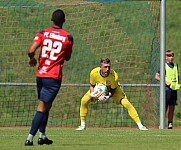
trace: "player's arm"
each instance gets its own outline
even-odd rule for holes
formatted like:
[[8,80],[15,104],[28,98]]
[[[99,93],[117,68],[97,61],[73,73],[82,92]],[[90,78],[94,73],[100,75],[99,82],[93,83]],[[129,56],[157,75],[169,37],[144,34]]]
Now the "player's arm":
[[70,60],[72,52],[73,42],[73,38],[70,34],[68,37],[69,46],[68,44],[67,50],[65,56],[65,60],[68,61]]
[[90,84],[90,93],[94,92],[94,89],[95,85]]
[[102,93],[101,93],[96,90],[94,90],[95,86],[96,86],[95,77],[94,70],[95,72],[94,68],[90,73],[90,96],[93,97],[97,97],[98,98],[104,94]]
[[95,69],[91,70],[90,75],[89,73],[90,81],[90,93],[93,93],[94,92],[94,88],[96,84],[94,75],[94,71],[93,70]]
[[177,65],[178,77],[178,82],[180,82],[179,70],[178,69],[178,63]]
[[36,49],[40,46],[37,42],[32,42],[32,43],[29,49],[28,50],[28,55],[30,59],[34,58]]
[[99,85],[96,85],[90,84],[90,96],[94,98],[97,97],[98,101],[101,101],[106,100],[110,97],[108,96],[106,96],[102,93],[104,92],[101,92],[97,89],[100,87],[98,87],[95,89],[96,86],[102,86],[98,84]]
[[98,97],[99,101],[106,101],[113,96],[116,90],[116,88],[112,89],[109,89],[111,90],[107,93],[109,94],[105,96],[104,95],[100,95],[99,99]]
[[32,68],[33,67],[36,66],[37,62],[35,58],[34,59],[35,53],[35,52],[39,47],[40,45],[36,42],[33,41],[29,49],[28,50],[28,55],[30,59],[29,64]]
[[69,61],[71,57],[71,53],[66,53],[65,60],[68,61]]
[[100,97],[102,93],[97,92],[99,91],[94,91],[94,89],[95,85],[91,84],[90,85],[90,96],[93,97],[97,97],[98,99],[99,95]]
[[[155,75],[155,79],[158,81],[160,81],[160,74],[157,72]],[[166,81],[165,82],[166,86],[170,87],[169,86],[172,84],[170,82]]]
[[109,98],[113,96],[117,88],[112,89],[112,87],[108,93]]
[[158,81],[160,81],[160,74],[158,73],[155,74],[155,79]]
[[111,80],[111,85],[110,89],[108,93],[109,98],[113,96],[117,88],[120,84],[118,81],[119,78],[117,73],[113,70],[112,69],[112,73],[114,74],[114,79]]

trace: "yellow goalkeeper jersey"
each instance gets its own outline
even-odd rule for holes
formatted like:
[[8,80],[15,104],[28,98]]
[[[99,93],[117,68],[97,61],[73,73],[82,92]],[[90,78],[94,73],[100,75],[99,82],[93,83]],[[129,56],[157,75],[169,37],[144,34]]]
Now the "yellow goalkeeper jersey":
[[93,69],[90,73],[90,84],[95,85],[100,83],[106,85],[109,92],[110,88],[113,89],[117,88],[120,84],[118,81],[118,75],[115,71],[111,69],[110,72],[110,74],[106,77],[101,76],[100,71],[100,67],[97,67]]

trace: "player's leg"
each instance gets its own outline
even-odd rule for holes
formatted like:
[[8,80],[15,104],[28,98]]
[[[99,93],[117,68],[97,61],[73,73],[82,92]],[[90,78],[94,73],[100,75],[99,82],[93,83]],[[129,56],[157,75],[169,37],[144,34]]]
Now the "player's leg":
[[33,139],[37,132],[41,124],[45,114],[43,110],[44,110],[46,109],[43,101],[39,101],[37,110],[35,115],[32,121],[32,123],[31,128],[26,141],[25,144],[25,146],[32,146],[33,144]]
[[169,105],[168,112],[168,129],[172,129],[173,127],[173,119],[175,107],[175,105]]
[[[173,127],[173,120],[175,108],[175,105],[177,105],[176,100],[177,102],[177,91],[175,90],[170,90],[171,92],[170,96],[167,100],[166,103],[167,106],[168,104],[168,129],[172,129]],[[170,93],[166,92],[166,99],[167,97],[167,95]]]
[[[53,142],[53,141],[48,139],[45,134],[45,130],[48,120],[48,113],[52,105],[52,103],[57,94],[59,90],[61,85],[61,81],[59,80],[49,79],[37,78],[37,82],[38,98],[40,100],[38,104],[37,111],[32,121],[32,125],[27,139],[25,143],[25,146],[29,146],[33,145],[33,139],[39,128],[40,130],[40,136],[44,137],[42,138],[40,137],[38,141],[38,144],[52,144]],[[45,86],[42,86],[43,85]]]
[[46,137],[46,133],[44,132],[46,132],[46,128],[48,120],[49,115],[49,111],[46,111],[41,124],[39,130],[39,138],[44,139]]
[[[31,128],[26,141],[25,142],[25,146],[32,146],[33,144],[33,139],[38,130],[40,125],[41,125],[41,122],[43,118],[44,114],[43,112],[38,111],[38,108],[42,108],[43,110],[43,105],[44,105],[42,101],[39,101],[37,110],[35,115],[32,121],[32,123]],[[42,80],[39,78],[37,78],[37,88],[38,98],[40,97],[40,93],[43,86]]]
[[[46,110],[44,113],[44,115],[41,123],[39,127],[39,133],[38,144],[40,145],[47,144],[48,145],[53,143],[53,141],[47,138],[46,133],[46,128],[48,120],[49,112],[49,110]],[[50,105],[48,106],[46,107],[49,108],[52,106]]]
[[171,98],[171,89],[169,87],[165,87],[165,91],[166,89],[165,93],[166,91],[165,95],[166,93],[165,98],[165,116],[167,116],[167,111],[168,113],[168,129],[172,129],[172,121],[169,121],[170,112]]
[[130,103],[125,94],[122,90],[121,87],[119,88],[117,88],[114,94],[113,99],[116,103],[117,104],[121,104],[127,109],[128,113],[130,116],[135,122],[138,126],[139,129],[142,130],[149,130],[144,126],[143,126],[141,122],[138,114],[136,110],[132,104]]
[[90,96],[90,92],[89,91],[82,97],[80,107],[80,117],[81,125],[75,130],[79,130],[77,131],[81,130],[85,130],[86,128],[86,118],[88,114],[88,105],[91,101],[92,98]]
[[45,103],[44,103],[46,106],[46,110],[44,112],[44,116],[41,124],[39,128],[39,133],[40,131],[38,142],[39,145],[47,144],[48,145],[53,143],[53,141],[48,139],[45,132],[46,132],[46,128],[48,120],[49,114],[49,112],[52,106],[52,104],[57,95],[59,90],[61,86],[61,80],[49,79],[45,79],[47,78],[43,79],[43,85],[44,85],[42,89],[41,90],[40,96],[39,99],[43,99]]

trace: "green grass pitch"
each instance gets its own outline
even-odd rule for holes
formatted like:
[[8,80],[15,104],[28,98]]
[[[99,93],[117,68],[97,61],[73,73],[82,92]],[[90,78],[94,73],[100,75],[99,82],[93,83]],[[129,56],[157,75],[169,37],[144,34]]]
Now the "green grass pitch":
[[174,130],[163,129],[165,130],[154,129],[150,129],[147,131],[141,131],[136,128],[89,128],[84,131],[77,131],[73,128],[47,128],[47,136],[55,142],[51,145],[45,145],[41,146],[37,144],[38,134],[34,137],[34,146],[28,147],[24,147],[24,143],[27,137],[28,131],[29,133],[29,128],[0,128],[0,150],[23,150],[27,149],[29,150],[33,149],[40,150],[51,150],[49,149],[56,150],[162,150],[160,149],[167,150],[179,150],[181,146],[181,130],[173,129]]

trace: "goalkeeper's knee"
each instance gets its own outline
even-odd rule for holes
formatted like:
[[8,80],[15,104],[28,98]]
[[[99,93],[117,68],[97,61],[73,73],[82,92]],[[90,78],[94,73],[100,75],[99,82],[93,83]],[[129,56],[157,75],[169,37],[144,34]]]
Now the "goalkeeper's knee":
[[127,109],[130,116],[135,122],[140,122],[140,120],[138,114],[136,110],[130,102],[126,99],[122,99],[121,102],[122,105]]
[[86,115],[87,117],[88,111],[88,105],[90,102],[91,98],[90,97],[85,95],[86,96],[83,96],[81,100],[80,113],[81,120],[85,120]]
[[90,104],[91,99],[92,98],[88,95],[84,95],[81,100],[81,107],[88,106],[89,102]]
[[120,102],[125,108],[129,110],[129,108],[133,107],[132,104],[127,100],[129,99],[122,99]]

